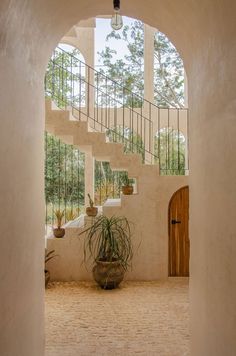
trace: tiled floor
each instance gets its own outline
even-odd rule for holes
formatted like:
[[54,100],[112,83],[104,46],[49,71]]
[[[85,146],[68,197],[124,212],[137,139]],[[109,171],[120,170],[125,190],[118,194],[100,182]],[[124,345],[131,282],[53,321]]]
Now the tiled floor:
[[165,282],[123,282],[119,289],[109,291],[100,289],[94,284],[89,282],[77,283],[55,283],[50,285],[46,292],[46,356],[79,356],[94,355],[105,356],[110,355],[115,356],[137,355],[180,356],[189,355],[189,317],[188,278],[171,278]]

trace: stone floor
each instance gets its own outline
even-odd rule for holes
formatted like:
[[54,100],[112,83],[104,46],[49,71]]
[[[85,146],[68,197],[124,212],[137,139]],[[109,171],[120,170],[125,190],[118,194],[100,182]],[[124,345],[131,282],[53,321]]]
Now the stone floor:
[[83,356],[92,355],[105,356],[109,355],[116,356],[142,355],[149,356],[180,356],[189,355],[189,317],[188,278],[170,278],[165,282],[124,282],[118,290],[102,290],[92,283],[87,282],[79,283],[52,283],[46,291],[46,356]]

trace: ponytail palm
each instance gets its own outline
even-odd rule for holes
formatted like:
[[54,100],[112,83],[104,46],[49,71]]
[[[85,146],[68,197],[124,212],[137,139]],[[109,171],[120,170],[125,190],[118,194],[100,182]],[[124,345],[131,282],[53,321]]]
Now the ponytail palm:
[[93,262],[101,261],[110,262],[119,261],[124,270],[126,270],[130,267],[130,263],[133,255],[130,224],[127,218],[123,217],[113,216],[109,218],[103,215],[99,216],[92,225],[79,234],[86,234],[84,246],[84,253],[85,261],[91,258]]

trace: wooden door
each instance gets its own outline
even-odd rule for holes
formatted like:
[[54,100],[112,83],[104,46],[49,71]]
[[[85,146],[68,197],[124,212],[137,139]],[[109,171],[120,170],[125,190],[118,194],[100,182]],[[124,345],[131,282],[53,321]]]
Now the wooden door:
[[189,256],[190,252],[189,235],[189,228],[188,224],[189,220],[189,187],[185,186],[175,192],[170,201],[169,206],[169,276],[189,276]]

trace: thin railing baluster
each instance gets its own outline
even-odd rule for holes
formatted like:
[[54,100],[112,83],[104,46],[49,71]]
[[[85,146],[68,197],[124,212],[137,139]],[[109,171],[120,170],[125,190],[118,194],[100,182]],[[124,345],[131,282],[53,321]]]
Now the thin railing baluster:
[[71,199],[70,209],[73,210],[73,206],[74,206],[73,202],[74,198],[74,159],[73,150],[73,146],[70,146],[71,156],[71,197],[70,201]]
[[168,107],[168,115],[167,130],[167,153],[168,167],[168,171],[170,168],[170,163],[169,148],[169,139],[170,123],[170,111]]
[[47,232],[48,214],[48,180],[48,164],[47,166],[48,158],[48,134],[49,133],[45,132],[45,173],[44,173],[46,178],[45,187],[45,195],[46,205],[45,209],[46,219],[46,232]]
[[178,171],[180,171],[180,147],[179,138],[180,134],[179,127],[179,109],[177,109],[177,119],[178,135]]
[[100,201],[99,205],[102,205],[102,190],[101,192],[102,184],[102,162],[100,162],[100,169],[99,174],[100,172],[99,188],[99,198],[100,196],[99,203]]
[[[187,139],[184,141],[187,143],[185,143],[187,146],[186,151],[187,149],[187,158],[188,156],[187,165],[187,169],[191,168],[189,166],[189,112],[186,108],[185,110],[187,111],[187,116],[186,120],[187,120],[186,124],[187,128]],[[186,157],[185,158],[186,160]]]
[[81,113],[83,96],[82,91],[82,76],[81,65],[81,61],[79,64],[79,109],[80,107],[79,114],[79,120],[81,120]]
[[108,116],[107,103],[108,90],[107,83],[107,76],[105,79],[105,85],[106,91],[105,89],[106,94],[105,99],[105,108],[106,118],[106,122],[105,126],[108,127],[108,119],[107,114]]
[[159,162],[160,170],[161,168],[161,164],[160,149],[160,110],[158,107],[158,126],[157,133],[158,137],[157,135],[158,139],[158,154]]
[[[98,91],[99,83],[99,74],[97,74],[97,81],[96,86],[97,84],[96,91],[96,110],[97,108],[96,115],[97,121],[99,124],[99,89]],[[95,121],[94,123],[94,129],[95,127]]]
[[68,145],[64,144],[64,199],[65,215],[65,223],[67,220],[66,214],[67,208],[67,146]]
[[55,200],[55,174],[54,176],[55,172],[55,163],[54,165],[55,159],[55,149],[54,144],[55,146],[55,140],[52,135],[51,140],[52,138],[52,154],[53,158],[52,169],[52,179],[53,185],[52,189],[53,193],[52,206],[52,223],[54,226],[54,216]]
[[149,152],[152,153],[152,107],[150,102],[149,104],[149,120],[150,118],[149,127]]
[[77,210],[79,214],[80,204],[80,152],[77,148],[76,152],[77,154]]
[[89,113],[90,99],[90,68],[88,65],[87,70],[88,68],[87,73],[88,73],[87,76],[88,74],[87,83],[87,117],[89,117]]

